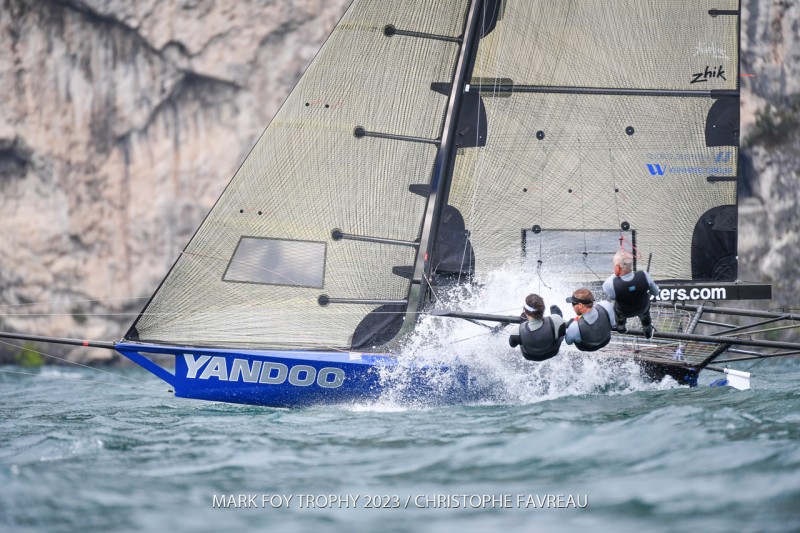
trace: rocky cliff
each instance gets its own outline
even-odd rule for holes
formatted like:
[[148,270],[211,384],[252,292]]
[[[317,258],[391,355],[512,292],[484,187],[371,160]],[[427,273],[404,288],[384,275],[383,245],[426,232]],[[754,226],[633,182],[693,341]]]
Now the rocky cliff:
[[[120,338],[169,268],[346,7],[350,0],[137,0],[0,0],[0,251],[0,329],[92,339]],[[743,0],[743,72],[753,76],[743,79],[743,136],[747,161],[740,228],[741,279],[775,283],[775,306],[797,306],[800,281],[797,271],[800,249],[798,118],[800,114],[800,40],[798,33],[798,1]],[[87,352],[98,359],[111,353]]]
[[740,219],[739,246],[741,279],[773,283],[773,308],[800,308],[800,2],[793,0],[744,0],[742,4],[742,43],[741,72],[749,76],[742,78],[742,107],[743,185],[740,189]]
[[169,268],[349,3],[345,0],[294,0],[217,2],[212,0],[145,0],[134,2],[114,0],[1,0],[0,7],[0,199],[2,231],[0,235],[0,301],[3,306],[0,329],[72,337],[106,339],[120,338]]

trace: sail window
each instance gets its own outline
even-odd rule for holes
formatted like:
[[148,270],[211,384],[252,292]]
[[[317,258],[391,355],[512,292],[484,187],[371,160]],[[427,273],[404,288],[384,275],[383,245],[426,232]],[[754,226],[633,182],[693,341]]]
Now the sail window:
[[323,288],[326,244],[322,242],[316,242],[248,237],[242,237],[239,242],[223,277],[224,281],[307,287]]
[[602,275],[610,273],[613,256],[622,246],[630,250],[635,244],[635,230],[626,231],[614,230],[577,230],[567,229],[551,230],[537,228],[523,231],[523,255],[528,259],[541,260],[549,266],[550,270],[565,273],[584,275],[589,279],[595,278],[594,272]]

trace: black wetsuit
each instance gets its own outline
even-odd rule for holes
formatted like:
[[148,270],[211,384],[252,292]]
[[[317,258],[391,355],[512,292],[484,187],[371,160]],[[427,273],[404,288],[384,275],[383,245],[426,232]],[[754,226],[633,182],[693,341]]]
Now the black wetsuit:
[[598,318],[593,324],[589,324],[584,320],[578,319],[578,326],[581,340],[573,343],[580,351],[596,351],[606,346],[611,341],[611,324],[609,315],[605,308],[599,305],[595,307],[598,313]]
[[615,294],[614,308],[618,324],[624,325],[628,318],[639,317],[643,327],[648,327],[651,323],[651,319],[649,311],[650,307],[650,303],[649,284],[646,276],[643,271],[636,271],[631,281],[625,281],[620,277],[614,277],[613,282]]
[[522,323],[519,327],[519,336],[513,336],[508,340],[513,347],[519,344],[523,357],[528,360],[537,361],[543,361],[553,357],[558,354],[562,342],[564,338],[564,329],[563,325],[557,332],[553,320],[549,317],[544,317],[542,327],[532,331],[528,328],[529,322]]

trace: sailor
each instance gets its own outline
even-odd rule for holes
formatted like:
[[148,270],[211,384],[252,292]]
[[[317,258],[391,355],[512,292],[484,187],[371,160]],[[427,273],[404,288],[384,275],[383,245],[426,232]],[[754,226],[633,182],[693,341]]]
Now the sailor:
[[572,305],[577,317],[569,321],[566,333],[566,344],[574,344],[580,351],[596,351],[606,346],[611,341],[611,331],[616,325],[613,307],[609,301],[602,301],[595,305],[595,300],[591,291],[583,287],[575,291],[566,301]]
[[610,276],[603,284],[603,289],[610,299],[614,300],[614,308],[617,324],[617,331],[621,333],[627,333],[626,323],[628,318],[639,317],[646,338],[652,338],[654,331],[650,314],[650,297],[659,294],[659,289],[648,272],[644,271],[633,272],[633,255],[625,250],[618,250],[613,259],[613,265],[614,275]]
[[550,307],[550,316],[546,317],[543,316],[545,304],[542,298],[536,294],[530,294],[526,297],[522,317],[527,320],[520,324],[518,335],[511,335],[508,340],[511,347],[519,346],[523,356],[526,360],[537,361],[543,361],[553,357],[558,354],[565,332],[565,326],[561,310],[555,305]]

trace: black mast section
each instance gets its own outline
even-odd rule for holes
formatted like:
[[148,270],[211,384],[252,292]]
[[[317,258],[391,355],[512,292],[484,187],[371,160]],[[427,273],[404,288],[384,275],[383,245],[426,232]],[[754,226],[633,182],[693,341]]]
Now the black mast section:
[[422,309],[430,282],[433,252],[442,215],[449,194],[455,162],[456,151],[455,134],[465,85],[471,74],[481,35],[480,29],[481,15],[485,0],[472,0],[465,25],[461,47],[451,87],[441,141],[435,160],[431,182],[431,189],[426,207],[419,247],[414,267],[408,300],[407,319],[416,319],[416,313]]

